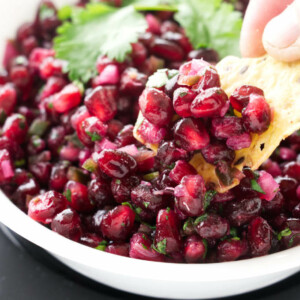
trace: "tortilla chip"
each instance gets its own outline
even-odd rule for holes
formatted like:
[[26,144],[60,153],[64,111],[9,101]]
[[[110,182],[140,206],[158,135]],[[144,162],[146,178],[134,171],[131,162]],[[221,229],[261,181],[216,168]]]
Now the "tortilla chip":
[[[242,59],[235,57],[228,57],[222,60],[217,66],[217,70],[220,76],[222,87],[229,97],[235,89],[245,84],[257,86],[264,91],[265,97],[271,108],[272,112],[272,119],[271,124],[268,130],[262,134],[252,134],[252,143],[249,148],[236,151],[236,157],[233,163],[233,167],[241,171],[244,166],[251,167],[252,171],[258,169],[263,162],[267,160],[279,145],[281,141],[300,128],[300,62],[290,63],[289,64],[276,61],[268,55],[263,57],[251,59]],[[201,154],[196,154],[190,162],[203,177],[206,183],[210,183],[214,185],[216,190],[221,193],[225,192],[238,184],[239,180],[236,177],[230,186],[223,186],[216,175],[214,166],[205,162]]]

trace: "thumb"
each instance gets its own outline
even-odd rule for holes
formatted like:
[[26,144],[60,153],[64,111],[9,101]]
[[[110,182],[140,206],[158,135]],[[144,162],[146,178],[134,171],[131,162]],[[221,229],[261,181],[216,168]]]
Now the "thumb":
[[270,21],[265,28],[263,35],[263,44],[266,51],[277,60],[288,62],[295,61],[300,59],[300,0],[295,0],[292,4],[285,9],[282,13]]

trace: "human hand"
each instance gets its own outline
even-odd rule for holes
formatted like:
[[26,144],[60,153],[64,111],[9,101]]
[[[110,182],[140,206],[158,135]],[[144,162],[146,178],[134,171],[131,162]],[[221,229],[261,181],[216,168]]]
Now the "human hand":
[[242,30],[240,47],[242,56],[247,57],[257,57],[267,53],[272,56],[277,60],[289,62],[299,60],[300,58],[300,0],[250,0],[246,13]]

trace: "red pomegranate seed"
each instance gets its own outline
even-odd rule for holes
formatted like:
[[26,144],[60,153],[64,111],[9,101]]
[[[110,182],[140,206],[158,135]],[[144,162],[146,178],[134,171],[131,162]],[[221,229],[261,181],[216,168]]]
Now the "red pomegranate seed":
[[115,115],[117,111],[116,98],[117,100],[117,92],[115,87],[111,86],[101,86],[94,89],[91,93],[87,95],[84,101],[87,108],[90,114],[94,115],[99,118],[101,122],[106,122],[112,119]]
[[29,170],[36,178],[41,184],[42,185],[47,185],[49,181],[51,173],[52,165],[50,162],[36,162],[38,163],[29,164],[28,168]]
[[2,86],[0,86],[0,115],[4,114],[4,116],[9,116],[14,110],[16,105],[17,99],[17,94],[15,88],[10,84],[6,84]]
[[244,256],[248,253],[248,246],[246,241],[244,240],[239,240],[232,238],[234,239],[225,240],[220,242],[217,249],[217,257],[219,262],[234,261]]
[[151,46],[150,50],[153,54],[168,60],[173,61],[182,61],[184,58],[184,52],[182,48],[178,45],[175,43],[166,40],[161,38],[155,38]]
[[73,209],[68,208],[55,216],[51,224],[51,230],[69,239],[77,242],[80,240],[81,234],[81,223],[80,218],[76,211],[72,210]]
[[123,241],[127,240],[131,233],[134,225],[135,215],[134,211],[128,206],[120,205],[109,211],[103,218],[101,225],[101,230],[103,235],[111,240],[116,241]]
[[81,106],[76,109],[76,110],[72,115],[71,120],[72,128],[75,130],[80,123],[87,118],[89,118],[91,116],[88,111],[86,107],[87,106]]
[[138,186],[140,182],[140,179],[136,176],[132,176],[124,179],[113,179],[111,183],[111,191],[116,202],[120,204],[124,202],[129,202],[131,199],[131,193],[132,189]]
[[252,142],[251,135],[248,133],[242,133],[242,134],[229,137],[226,142],[227,147],[230,149],[235,150],[239,150],[243,149],[248,148],[250,147]]
[[144,119],[139,127],[137,131],[138,135],[141,136],[145,143],[156,144],[160,143],[163,140],[167,133],[167,130],[163,127],[159,127],[154,125],[148,121],[149,120]]
[[264,92],[260,89],[256,87],[248,85],[244,85],[236,89],[230,97],[230,102],[234,109],[240,112],[242,112],[243,108],[245,108],[248,104],[249,103],[250,95],[254,94],[262,96],[264,96]]
[[99,76],[97,78],[97,85],[111,85],[118,84],[120,80],[119,70],[117,66],[112,64],[111,65],[107,65],[101,72]]
[[180,184],[180,182],[184,176],[191,175],[196,175],[197,173],[196,169],[191,165],[185,161],[181,160],[178,160],[175,164],[174,168],[170,171],[169,175],[170,179],[174,181],[176,184]]
[[208,163],[216,165],[218,162],[222,160],[229,163],[232,163],[235,157],[235,152],[227,147],[223,143],[216,141],[217,142],[213,142],[206,147],[201,150],[201,152],[204,158]]
[[94,233],[84,233],[86,234],[82,234],[82,235],[80,238],[80,243],[89,247],[94,248],[98,247],[99,246],[104,246],[104,248],[106,243],[107,243],[103,238],[98,235]]
[[94,204],[90,198],[89,200],[88,194],[88,190],[87,186],[81,183],[72,180],[67,182],[65,186],[64,193],[68,201],[70,202],[69,205],[77,211],[80,212],[89,212],[93,210],[95,206],[95,202]]
[[261,188],[264,192],[263,195],[261,192],[260,194],[260,198],[265,200],[269,201],[273,200],[279,190],[279,185],[274,179],[271,174],[268,173],[264,171],[260,171],[259,174],[260,175],[257,181],[257,182]]
[[48,79],[53,76],[62,76],[64,67],[66,64],[67,63],[61,60],[51,57],[47,57],[49,58],[44,59],[42,63],[39,67],[40,74],[41,78],[46,79],[44,80]]
[[66,85],[67,83],[65,79],[58,77],[50,77],[43,88],[41,95],[41,99],[43,100],[55,94],[60,92]]
[[161,127],[169,124],[172,118],[173,114],[172,103],[170,98],[163,92],[157,89],[153,88],[146,88],[139,99],[139,106],[142,113],[145,118],[151,123],[157,126]]
[[145,46],[141,43],[137,42],[132,44],[132,50],[131,57],[134,64],[134,65],[138,67],[144,63],[147,57],[147,50]]
[[[221,87],[220,78],[217,72],[213,67],[209,67],[208,69],[207,67],[203,73],[202,72],[199,82],[192,88],[198,91],[206,90],[212,88],[217,88]],[[224,114],[226,113],[221,113]]]
[[147,172],[152,169],[154,168],[155,162],[155,153],[152,151],[145,148],[140,148],[138,153],[135,157],[135,159],[137,163],[138,171],[141,172]]
[[189,53],[188,54],[188,58],[189,60],[196,59],[203,59],[204,61],[211,62],[218,62],[219,60],[219,56],[217,52],[213,49],[207,48],[199,48],[201,49],[194,50]]
[[184,177],[183,177],[179,185],[175,187],[174,196],[175,194],[175,204],[177,208],[187,216],[197,216],[201,215],[204,211],[204,196],[206,191],[205,184],[203,178],[199,175],[189,175]]
[[214,136],[219,139],[227,139],[230,137],[244,133],[243,132],[243,128],[242,119],[234,116],[226,116],[222,118],[214,118],[212,121],[212,128],[211,130]]
[[106,247],[105,252],[121,256],[128,257],[129,257],[129,250],[130,248],[129,243],[112,243]]
[[180,120],[175,124],[173,129],[175,142],[177,146],[181,147],[188,151],[200,150],[206,147],[209,143],[210,139],[205,127],[203,123],[199,118],[198,120],[191,118],[185,118]]
[[151,246],[152,243],[148,235],[144,233],[135,233],[132,237],[130,241],[130,249],[129,256],[132,258],[145,260],[152,261],[156,261],[160,262],[164,261],[164,255],[161,254],[154,250]]
[[26,120],[24,116],[20,114],[13,114],[7,118],[2,129],[3,133],[3,135],[7,137],[7,138],[17,142],[17,143],[21,144],[25,141],[28,128]]
[[267,221],[260,217],[256,217],[256,218],[252,220],[248,227],[248,236],[247,234],[250,250],[250,252],[252,256],[259,256],[266,255],[269,251],[271,248],[272,231],[270,226],[267,222]]
[[126,125],[120,130],[115,139],[115,143],[120,147],[122,147],[136,143],[136,141],[133,135],[133,131],[134,129],[133,125]]
[[283,170],[283,174],[296,179],[299,183],[300,179],[300,162],[291,162],[285,165],[284,164]]
[[230,221],[231,225],[236,226],[240,226],[249,223],[249,221],[260,214],[262,205],[261,203],[261,199],[257,198],[251,198],[249,199],[241,199],[230,202],[226,206],[224,211],[226,218]]
[[173,100],[173,105],[174,109],[179,116],[184,117],[188,117],[192,116],[190,109],[191,104],[195,98],[197,94],[191,90],[187,88],[183,87],[179,88],[174,91]]
[[107,175],[114,178],[121,179],[127,176],[135,171],[137,167],[137,164],[134,158],[126,153],[115,150],[105,150],[100,153],[98,160],[98,164],[101,170]]
[[286,147],[280,147],[279,150],[279,156],[282,160],[289,161],[296,160],[297,154],[294,150]]
[[228,98],[226,94],[222,89],[218,88],[210,88],[203,91],[194,99],[190,108],[191,110],[192,115],[197,118],[204,117],[224,116],[226,112],[224,109],[225,105],[228,100]]
[[11,179],[14,176],[14,172],[12,163],[9,152],[5,149],[1,150],[0,151],[0,183],[4,183]]
[[274,177],[281,176],[282,174],[282,170],[280,168],[279,164],[277,162],[273,161],[270,159],[268,159],[262,164],[261,169],[262,169],[269,173]]
[[74,84],[70,84],[66,86],[61,90],[61,91],[53,96],[53,98],[52,103],[55,111],[59,113],[63,113],[67,112],[73,108],[77,107],[80,104],[81,100],[81,92],[79,88],[75,85]]
[[153,33],[153,34],[157,34],[159,35],[161,33],[160,28],[161,25],[159,21],[155,16],[151,14],[147,14],[145,17],[148,25],[147,31]]
[[196,226],[196,230],[197,232],[200,236],[201,237],[205,239],[219,239],[230,233],[229,232],[230,227],[227,220],[223,218],[216,214],[204,214],[203,216],[199,217],[199,221],[195,220]]
[[134,68],[128,68],[122,73],[120,85],[120,90],[123,94],[131,96],[136,96],[136,97],[140,96],[140,95],[145,87],[147,80],[147,76],[136,69]]
[[29,217],[30,217],[36,221],[42,223],[47,224],[51,223],[56,215],[62,211],[67,208],[67,201],[65,197],[61,194],[55,191],[49,191],[44,194],[36,197],[29,202],[28,213]]
[[52,169],[49,182],[49,187],[57,191],[61,191],[65,188],[64,187],[68,180],[67,177],[68,164],[61,162],[63,163],[58,163],[53,166]]
[[267,216],[275,216],[279,215],[282,210],[285,203],[285,200],[283,196],[279,191],[272,200],[272,201],[263,200],[262,202],[262,206],[264,214]]
[[79,139],[85,146],[89,147],[93,146],[95,142],[101,141],[106,134],[107,130],[107,125],[103,123],[96,117],[89,117],[80,122],[77,126],[77,127],[76,131]]
[[179,230],[179,222],[176,215],[173,210],[167,209],[163,209],[158,212],[156,220],[155,244],[156,249],[161,253],[166,254],[174,253],[179,251],[182,245],[181,237]]
[[106,182],[102,180],[98,179],[94,179],[89,183],[88,188],[88,196],[89,200],[93,203],[100,209],[113,203],[112,195],[109,184]]
[[281,243],[285,248],[289,248],[300,245],[300,220],[298,219],[288,218],[284,223],[281,229],[286,229],[291,233],[282,236]]
[[251,96],[250,94],[250,99],[248,104],[244,110],[242,112],[243,120],[243,124],[245,129],[250,132],[257,133],[262,133],[268,129],[271,121],[271,110],[269,105],[263,96],[252,94]]
[[17,31],[17,38],[18,42],[20,42],[31,36],[35,34],[35,30],[34,25],[32,22],[26,22],[19,27]]
[[107,123],[108,127],[107,131],[107,135],[109,139],[114,140],[118,134],[122,129],[124,126],[122,122],[118,120],[114,119],[112,120],[111,120]]
[[189,236],[185,242],[184,249],[184,257],[186,262],[189,263],[199,263],[204,261],[206,257],[207,251],[207,244],[204,240],[199,237],[195,235],[191,235],[193,236]]
[[29,59],[29,65],[34,69],[38,70],[40,65],[42,64],[43,60],[49,57],[54,57],[55,55],[55,51],[52,49],[39,48],[35,48],[31,53]]
[[9,69],[13,60],[19,55],[19,51],[17,50],[17,46],[15,42],[10,40],[9,39],[6,43],[4,50],[3,58],[2,63],[5,68],[5,69]]

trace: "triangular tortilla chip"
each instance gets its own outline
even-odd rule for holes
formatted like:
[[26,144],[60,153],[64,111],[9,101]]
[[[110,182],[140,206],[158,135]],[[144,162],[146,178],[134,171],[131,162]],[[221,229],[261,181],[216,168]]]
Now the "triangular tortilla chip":
[[[249,148],[236,151],[236,157],[232,167],[242,170],[244,166],[249,166],[254,170],[258,169],[263,162],[267,160],[283,139],[287,137],[300,128],[300,62],[291,63],[290,64],[279,62],[268,56],[251,59],[242,59],[235,57],[228,57],[224,59],[216,66],[221,79],[222,88],[226,91],[229,97],[236,88],[246,84],[257,86],[263,90],[267,101],[270,105],[273,114],[271,124],[268,130],[261,135],[255,134],[252,135],[252,143]],[[216,175],[214,166],[205,162],[201,154],[197,154],[192,159],[190,163],[196,168],[199,174],[203,176],[205,182],[214,184],[217,191],[222,193],[237,185],[240,181],[236,178],[231,186],[223,186]]]

